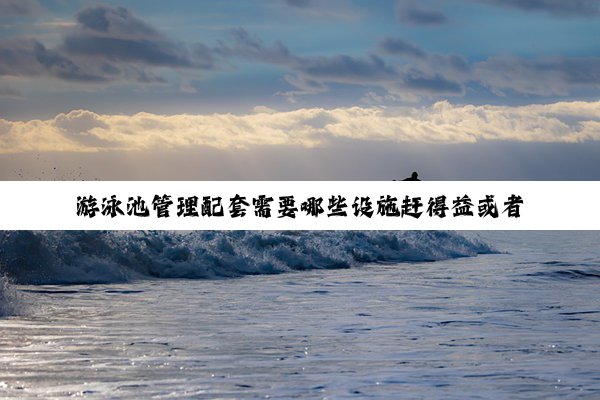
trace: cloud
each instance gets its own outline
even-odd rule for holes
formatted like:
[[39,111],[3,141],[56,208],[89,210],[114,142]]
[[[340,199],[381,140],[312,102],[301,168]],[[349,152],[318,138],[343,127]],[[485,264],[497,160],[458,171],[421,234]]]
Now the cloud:
[[17,38],[0,41],[0,76],[24,76],[28,77],[43,76],[49,76],[68,81],[89,82],[106,82],[108,79],[100,73],[100,69],[94,70],[66,56],[57,50],[47,49],[45,45],[35,39]]
[[240,57],[252,60],[278,65],[290,65],[298,61],[300,57],[293,56],[289,50],[280,42],[276,42],[270,46],[265,45],[263,41],[256,35],[253,35],[241,28],[233,29],[229,32],[229,37],[226,43],[221,43],[219,50],[220,54],[227,57]]
[[435,26],[447,23],[447,18],[442,12],[428,6],[426,6],[411,0],[405,0],[397,2],[396,12],[396,16],[401,23],[414,26]]
[[53,126],[61,130],[69,140],[73,140],[89,148],[96,148],[111,147],[113,142],[110,140],[103,139],[91,133],[94,128],[103,129],[108,129],[111,127],[103,121],[100,116],[89,111],[81,110],[76,110],[66,114],[60,114],[53,119]]
[[473,0],[481,3],[518,9],[529,12],[545,12],[555,17],[563,18],[576,16],[581,17],[593,17],[598,15],[600,11],[600,1],[598,0],[511,0]]
[[[285,67],[294,72],[296,76],[286,75],[285,80],[299,90],[284,93],[292,102],[296,95],[326,92],[333,83],[366,86],[371,90],[375,87],[382,88],[393,97],[406,101],[417,101],[423,98],[432,98],[442,96],[464,96],[468,84],[474,83],[490,89],[497,95],[504,96],[507,91],[543,96],[556,95],[568,95],[575,91],[600,86],[600,57],[542,57],[531,59],[509,55],[493,56],[480,62],[471,62],[459,54],[430,53],[418,46],[400,38],[386,37],[378,45],[378,53],[360,57],[345,54],[302,56],[293,53],[281,41],[267,45],[258,37],[240,28],[231,31],[229,39],[221,43],[218,50],[219,56],[231,59],[240,58]],[[383,58],[380,56],[400,56],[406,59],[404,63],[390,62],[390,57]]]
[[24,38],[14,38],[0,42],[0,76],[27,77],[49,77],[70,82],[90,84],[107,83],[119,81],[126,81],[147,84],[165,84],[166,80],[141,66],[133,64],[117,64],[101,60],[92,60],[80,57],[74,57],[58,49],[50,49],[36,39]]
[[379,47],[382,52],[386,54],[404,56],[412,58],[425,59],[427,56],[426,52],[425,52],[418,46],[398,38],[388,37],[381,41]]
[[322,18],[333,20],[353,21],[358,19],[365,15],[363,11],[357,8],[348,0],[275,0],[278,2],[284,4],[293,11],[299,14],[307,15],[311,17]]
[[97,59],[107,62],[116,63],[131,63],[153,67],[188,68],[207,70],[215,68],[216,61],[212,53],[205,45],[199,44],[190,49],[187,45],[172,40],[147,23],[137,18],[128,10],[122,7],[100,6],[94,6],[81,10],[76,16],[78,25],[63,37],[63,47],[68,54]]
[[82,28],[111,36],[145,39],[160,39],[164,36],[155,29],[143,21],[133,16],[129,10],[123,7],[113,7],[104,5],[92,6],[79,11],[76,15],[76,19]]
[[[597,16],[600,12],[600,0],[462,0],[466,2],[485,4],[489,5],[515,9],[527,12],[544,12],[554,17],[560,18],[579,17],[591,18]],[[410,25],[416,26],[427,25],[440,25],[448,22],[446,16],[440,11],[432,7],[424,5],[413,0],[399,0],[397,3],[396,14],[400,22]]]
[[[424,85],[433,85],[435,92],[440,91],[446,86],[450,94],[454,88],[459,95],[458,87],[453,84],[466,85],[470,82],[475,82],[492,90],[496,95],[505,96],[507,91],[531,95],[545,96],[556,95],[568,95],[574,91],[600,87],[600,57],[543,57],[531,59],[509,55],[493,56],[483,61],[471,63],[464,56],[453,54],[428,53],[416,45],[397,38],[388,37],[380,42],[379,49],[381,53],[409,58],[412,63],[411,68],[430,77]],[[407,79],[403,86],[408,90],[412,89]],[[432,76],[438,76],[444,81],[436,82]]]
[[254,61],[287,67],[298,74],[294,77],[287,76],[286,81],[300,89],[301,93],[317,93],[326,90],[328,83],[337,83],[380,87],[406,100],[414,101],[421,97],[428,97],[442,95],[461,95],[465,92],[463,85],[436,71],[429,69],[421,69],[403,65],[390,65],[378,56],[373,54],[363,57],[359,57],[342,54],[338,54],[331,56],[301,56],[293,54],[286,46],[278,41],[268,47],[260,38],[242,29],[237,29],[231,32],[230,41],[222,45],[221,52],[225,57],[240,57]]
[[[191,46],[172,40],[147,23],[137,18],[128,10],[122,7],[100,6],[94,6],[83,9],[76,14],[76,26],[65,29],[59,45],[53,48],[49,48],[35,38],[11,38],[0,42],[0,76],[33,77],[50,77],[66,81],[90,84],[117,82],[129,82],[147,85],[168,83],[165,78],[156,74],[157,68],[170,68],[183,75],[212,70],[218,68],[217,52],[202,43],[197,43]],[[192,89],[188,83],[186,91]]]
[[0,16],[19,15],[25,16],[26,15],[32,15],[40,12],[43,8],[37,0],[0,0]]
[[438,143],[472,143],[482,141],[506,141],[574,143],[589,141],[600,141],[600,101],[594,102],[563,102],[545,105],[533,105],[517,107],[495,106],[452,105],[447,102],[439,102],[430,107],[395,110],[380,108],[365,108],[359,107],[328,109],[313,108],[282,112],[259,106],[249,115],[216,114],[210,115],[161,115],[141,113],[130,116],[118,115],[101,115],[85,110],[73,111],[45,121],[14,122],[0,119],[0,153],[64,151],[73,152],[93,152],[113,150],[132,151],[147,151],[161,149],[187,149],[201,147],[210,147],[220,149],[238,149],[268,146],[326,147],[338,140]]
[[[488,88],[497,95],[505,95],[508,91],[543,96],[568,94],[600,85],[599,58],[550,57],[531,59],[505,55],[492,57],[478,62],[469,62],[463,55],[432,53],[401,38],[388,37],[383,39],[374,53],[361,56],[344,54],[318,55],[300,55],[293,52],[280,42],[266,43],[258,37],[240,28],[234,30],[214,47],[201,43],[188,44],[172,39],[149,23],[137,17],[126,8],[103,5],[85,7],[75,15],[75,26],[64,26],[57,46],[48,46],[36,39],[19,37],[0,40],[0,76],[51,78],[84,85],[88,88],[116,83],[131,83],[141,85],[164,85],[170,82],[163,74],[166,68],[177,76],[174,80],[182,92],[196,93],[192,81],[207,72],[224,68],[237,59],[274,65],[286,69],[283,79],[294,88],[282,94],[293,102],[300,95],[324,93],[337,84],[364,86],[367,93],[383,89],[385,97],[414,102],[422,99],[446,96],[463,96],[471,84]],[[325,3],[314,0],[309,2],[292,2],[294,8],[314,8]],[[398,9],[403,10],[426,7],[409,1],[399,3]],[[12,95],[5,88],[0,95]]]
[[513,90],[519,93],[539,95],[566,95],[575,89],[600,88],[600,58],[596,57],[581,58],[551,57],[536,59],[528,59],[512,56],[496,56],[484,61],[473,64],[474,72],[474,78],[486,86],[492,89],[496,94],[503,95],[505,90]]
[[23,97],[22,93],[20,91],[15,89],[10,86],[6,85],[4,85],[0,83],[0,96],[3,96],[17,98],[22,99]]
[[267,106],[261,105],[257,106],[256,105],[253,109],[254,112],[258,114],[262,113],[271,114],[277,113],[278,112],[274,109]]

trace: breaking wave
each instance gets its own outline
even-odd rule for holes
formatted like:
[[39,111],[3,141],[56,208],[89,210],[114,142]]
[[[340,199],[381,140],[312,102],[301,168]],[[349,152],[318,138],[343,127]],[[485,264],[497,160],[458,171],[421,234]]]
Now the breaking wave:
[[25,307],[24,303],[21,299],[22,295],[18,293],[14,286],[10,284],[9,279],[5,276],[0,276],[0,317],[5,317],[10,316],[21,315],[25,312]]
[[5,231],[0,234],[0,274],[19,284],[71,284],[124,282],[137,279],[164,278],[205,279],[261,274],[272,274],[298,270],[348,268],[365,263],[384,262],[433,261],[496,252],[491,246],[476,238],[471,238],[455,232],[421,231],[198,231],[191,232],[146,231]]

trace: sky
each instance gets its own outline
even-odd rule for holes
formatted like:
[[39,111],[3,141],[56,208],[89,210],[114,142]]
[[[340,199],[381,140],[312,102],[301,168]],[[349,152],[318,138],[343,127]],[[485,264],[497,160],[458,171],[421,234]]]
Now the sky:
[[600,0],[256,0],[186,1],[0,0],[0,180],[400,180],[416,170],[424,180],[600,180],[600,17]]

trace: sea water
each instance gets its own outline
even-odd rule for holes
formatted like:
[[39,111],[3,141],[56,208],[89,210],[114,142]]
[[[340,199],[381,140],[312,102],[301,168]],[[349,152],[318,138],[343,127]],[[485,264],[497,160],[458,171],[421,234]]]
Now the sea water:
[[289,232],[18,232],[0,233],[0,266],[3,272],[0,291],[0,397],[195,398],[600,398],[600,232]]

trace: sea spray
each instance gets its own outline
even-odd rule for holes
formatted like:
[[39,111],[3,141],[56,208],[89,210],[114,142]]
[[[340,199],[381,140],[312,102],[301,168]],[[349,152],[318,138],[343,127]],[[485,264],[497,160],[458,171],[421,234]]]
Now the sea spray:
[[22,301],[22,295],[18,293],[14,286],[10,282],[6,276],[0,274],[0,318],[2,317],[22,315],[25,311],[25,307]]
[[0,267],[15,283],[26,284],[97,283],[127,282],[134,279],[167,278],[205,279],[279,273],[296,270],[349,268],[371,262],[432,261],[495,252],[491,246],[475,238],[469,238],[456,232],[422,231],[202,231],[185,232],[175,231],[7,231],[0,234]]

